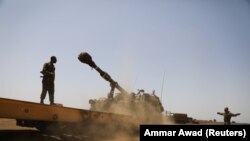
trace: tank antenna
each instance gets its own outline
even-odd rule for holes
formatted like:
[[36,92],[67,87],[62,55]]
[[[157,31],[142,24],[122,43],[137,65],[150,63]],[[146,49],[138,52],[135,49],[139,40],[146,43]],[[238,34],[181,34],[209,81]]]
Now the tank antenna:
[[161,90],[161,97],[160,101],[162,102],[162,97],[163,89],[165,78],[165,71],[164,71],[162,83]]

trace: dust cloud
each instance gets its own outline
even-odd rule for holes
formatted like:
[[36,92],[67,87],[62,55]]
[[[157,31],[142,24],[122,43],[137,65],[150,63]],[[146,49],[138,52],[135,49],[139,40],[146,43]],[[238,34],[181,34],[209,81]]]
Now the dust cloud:
[[[137,94],[133,93],[129,94],[118,93],[112,98],[106,98],[94,99],[88,100],[91,106],[90,111],[96,111],[108,113],[111,113],[112,121],[110,124],[107,120],[105,126],[109,125],[108,130],[104,130],[103,133],[108,135],[112,134],[114,138],[119,139],[119,141],[132,140],[137,140],[139,136],[139,126],[142,124],[174,124],[174,122],[164,114],[164,109],[159,99],[156,95],[142,92],[138,92]],[[100,126],[92,129],[96,131],[100,130]],[[115,118],[115,114],[123,115],[122,116]]]

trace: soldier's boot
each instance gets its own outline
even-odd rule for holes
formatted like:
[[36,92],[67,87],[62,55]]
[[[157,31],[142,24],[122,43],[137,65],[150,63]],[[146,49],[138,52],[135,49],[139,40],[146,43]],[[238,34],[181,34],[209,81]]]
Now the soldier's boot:
[[43,104],[44,104],[43,100],[41,99],[40,103]]
[[55,105],[54,101],[50,101],[50,105]]

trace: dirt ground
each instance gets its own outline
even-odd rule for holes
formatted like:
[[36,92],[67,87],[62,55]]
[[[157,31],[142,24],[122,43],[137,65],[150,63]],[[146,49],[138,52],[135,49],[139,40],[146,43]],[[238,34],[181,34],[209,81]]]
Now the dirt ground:
[[96,137],[88,137],[84,136],[80,137],[79,136],[63,135],[50,135],[42,133],[34,128],[28,128],[24,127],[16,126],[16,121],[13,119],[0,119],[0,141],[139,141],[139,138],[137,137],[131,137],[133,138],[127,137],[118,137],[114,139],[104,139]]
[[[16,120],[12,119],[4,119],[0,118],[0,141],[139,141],[139,137],[140,136],[136,137],[118,136],[114,138],[110,139],[106,139],[98,137],[79,136],[65,135],[55,135],[43,133],[38,130],[35,128],[31,128],[16,126]],[[223,125],[223,122],[212,122],[204,121],[200,121],[199,120],[200,124],[209,125]]]

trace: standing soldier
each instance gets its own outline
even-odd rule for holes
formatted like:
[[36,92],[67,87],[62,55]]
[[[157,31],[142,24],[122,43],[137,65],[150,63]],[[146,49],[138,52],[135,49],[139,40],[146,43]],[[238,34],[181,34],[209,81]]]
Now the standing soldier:
[[225,116],[224,117],[224,125],[231,125],[231,117],[235,117],[239,115],[240,115],[240,113],[234,114],[229,111],[228,107],[225,107],[224,112],[225,113],[217,112],[217,114]]
[[54,63],[58,62],[57,61],[57,58],[55,56],[51,56],[50,61],[50,62],[45,63],[43,66],[43,68],[41,72],[39,72],[43,74],[42,79],[43,77],[42,84],[42,92],[40,98],[41,99],[40,103],[44,104],[44,100],[46,96],[47,91],[49,95],[50,104],[53,105],[54,103],[54,88],[55,72],[55,68]]

